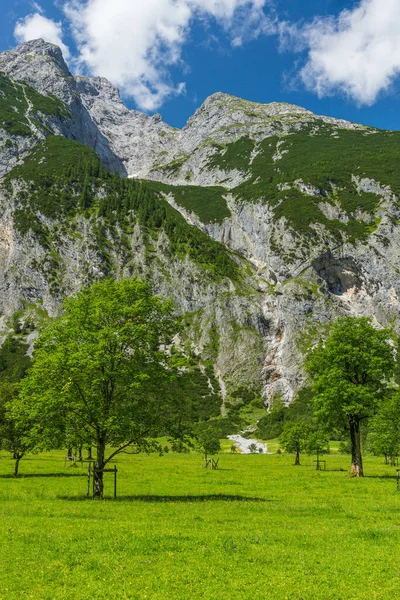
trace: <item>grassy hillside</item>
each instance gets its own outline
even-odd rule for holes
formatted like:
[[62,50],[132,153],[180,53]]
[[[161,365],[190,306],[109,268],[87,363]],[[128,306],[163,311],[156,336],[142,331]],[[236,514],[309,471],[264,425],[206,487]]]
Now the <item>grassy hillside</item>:
[[[21,467],[24,476],[16,480],[10,477],[12,462],[3,454],[0,461],[0,559],[0,598],[15,600],[25,597],[37,600],[85,600],[95,597],[101,599],[218,600],[225,598],[264,600],[389,600],[398,596],[398,570],[395,563],[400,537],[398,520],[399,500],[394,477],[395,468],[385,467],[381,458],[365,458],[367,477],[363,480],[350,479],[348,475],[348,456],[327,456],[327,472],[317,472],[311,466],[311,458],[305,458],[302,467],[293,467],[293,456],[240,455],[220,454],[218,471],[204,471],[200,454],[121,457],[118,461],[118,499],[99,502],[85,499],[86,479],[84,468],[64,467],[63,451],[22,460]],[[112,495],[112,475],[106,474],[105,495]]]

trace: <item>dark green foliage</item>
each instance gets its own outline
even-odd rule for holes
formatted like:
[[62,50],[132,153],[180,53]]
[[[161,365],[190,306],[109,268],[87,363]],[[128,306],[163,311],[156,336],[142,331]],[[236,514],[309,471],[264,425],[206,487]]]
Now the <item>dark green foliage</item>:
[[12,416],[12,410],[18,394],[18,384],[25,376],[31,364],[31,360],[27,353],[28,347],[21,335],[28,332],[30,327],[29,323],[20,324],[18,312],[14,320],[14,328],[16,335],[10,333],[0,349],[0,448],[10,452],[15,460],[14,475],[18,475],[20,461],[26,453],[34,449],[37,440],[28,440],[31,425],[29,421],[21,427]]
[[221,434],[221,438],[229,434],[234,434],[241,430],[245,429],[249,424],[249,415],[252,420],[255,410],[264,410],[265,406],[259,394],[260,390],[242,386],[231,394],[231,400],[225,402],[226,415],[221,424],[222,429]]
[[41,128],[40,114],[62,118],[69,116],[69,112],[65,105],[55,97],[51,95],[47,96],[41,94],[25,83],[18,83],[1,74],[0,76],[0,128],[5,129],[10,135],[17,135],[26,136],[31,134],[31,128],[25,115],[29,109],[28,100],[31,104],[30,113],[30,118],[34,119]]
[[310,431],[306,443],[306,450],[308,454],[312,454],[319,455],[329,454],[330,450],[329,445],[329,434],[322,430],[317,430],[315,431]]
[[313,399],[311,388],[305,387],[298,391],[297,395],[294,400],[289,406],[285,406],[283,402],[279,399],[274,402],[269,413],[260,419],[258,423],[258,428],[257,435],[263,439],[267,440],[276,438],[280,436],[286,423],[296,423],[303,422],[313,426],[314,419],[312,397]]
[[190,422],[205,421],[220,415],[222,400],[219,391],[219,385],[214,376],[212,367],[208,367],[203,374],[199,366],[195,365],[190,368],[181,374],[178,382],[180,393],[185,396],[185,406],[188,413],[187,417]]
[[259,420],[258,425],[257,435],[265,440],[274,439],[281,435],[285,422],[285,418],[288,412],[288,410],[282,402],[278,402],[271,408],[270,412]]
[[224,247],[196,228],[186,223],[185,219],[145,182],[120,178],[117,174],[113,175],[102,166],[96,154],[86,146],[60,136],[49,136],[45,141],[38,145],[22,165],[13,169],[4,179],[9,187],[12,180],[19,179],[26,183],[26,189],[18,194],[19,204],[15,212],[17,230],[24,235],[31,229],[44,247],[48,246],[48,232],[37,213],[53,219],[71,218],[82,213],[99,219],[100,231],[118,222],[124,228],[131,229],[132,221],[138,221],[144,233],[154,240],[163,229],[170,240],[171,253],[183,257],[187,255],[198,264],[217,277],[238,278],[238,267]]
[[244,387],[240,387],[231,394],[231,397],[236,399],[240,399],[243,404],[249,404],[255,399],[256,395],[255,391],[253,389]]
[[367,442],[369,447],[375,454],[385,456],[386,462],[390,458],[393,463],[394,458],[399,456],[400,452],[400,395],[397,390],[391,398],[386,401],[380,408],[377,414],[371,420],[368,432]]
[[23,209],[16,209],[14,212],[14,221],[16,229],[21,233],[24,234],[30,230],[39,243],[45,248],[49,248],[49,234],[47,226],[44,224],[36,214],[28,212]]
[[357,476],[363,476],[360,424],[369,419],[390,395],[395,366],[395,351],[392,344],[393,332],[387,329],[378,330],[373,325],[371,319],[346,317],[339,319],[331,325],[326,339],[310,352],[306,365],[307,370],[311,376],[314,395],[313,405],[316,415],[324,426],[336,427],[349,432],[352,450],[352,473]]
[[0,381],[7,381],[13,383],[20,381],[24,376],[31,363],[31,359],[27,354],[28,346],[23,339],[22,339],[12,334],[7,337],[0,350]]
[[300,453],[306,450],[309,438],[311,434],[311,427],[307,423],[301,422],[296,423],[294,422],[289,422],[284,424],[284,427],[279,439],[281,445],[286,452],[295,454],[295,465],[300,465]]
[[220,145],[220,152],[219,152],[212,156],[208,163],[208,168],[217,168],[223,170],[238,170],[246,173],[249,170],[251,154],[254,148],[254,142],[247,137],[243,137],[225,147]]
[[85,195],[85,203],[89,206],[94,198],[90,198],[89,183],[101,182],[99,178],[106,180],[111,178],[110,174],[101,164],[96,154],[86,146],[61,136],[49,136],[45,141],[37,145],[30,155],[25,160],[23,165],[15,167],[5,178],[7,184],[16,179],[24,180],[28,188],[19,194],[21,209],[26,215],[25,225],[21,214],[18,219],[19,232],[25,233],[29,227],[30,214],[38,212],[49,218],[60,218],[65,215],[74,214],[80,206],[81,196]]
[[34,113],[41,113],[48,116],[53,116],[61,118],[71,116],[65,104],[53,95],[52,94],[44,95],[38,92],[33,88],[25,84],[25,92],[28,99],[32,105],[32,109]]
[[221,448],[219,436],[218,436],[216,431],[211,427],[206,427],[202,426],[197,433],[197,441],[199,449],[206,455],[213,455],[219,452]]
[[295,422],[305,422],[311,424],[314,418],[313,405],[313,394],[310,387],[303,387],[298,392],[293,402],[288,406],[287,412],[286,421]]
[[24,113],[28,106],[23,93],[23,87],[13,82],[7,77],[0,75],[0,127],[12,135],[29,135],[31,131],[28,121],[25,117]]
[[196,214],[203,223],[222,222],[225,218],[229,218],[231,215],[223,195],[228,193],[224,187],[212,186],[203,187],[197,186],[181,186],[169,185],[159,182],[147,181],[147,186],[152,189],[162,192],[172,194],[177,204],[187,210]]
[[176,440],[171,440],[171,448],[172,452],[180,454],[188,454],[190,453],[190,449],[188,444],[184,443],[182,440],[178,439]]

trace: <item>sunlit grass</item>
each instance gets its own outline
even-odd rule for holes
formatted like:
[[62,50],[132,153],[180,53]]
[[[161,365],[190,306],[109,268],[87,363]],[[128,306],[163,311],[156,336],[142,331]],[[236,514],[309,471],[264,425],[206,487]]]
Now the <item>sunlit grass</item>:
[[[336,453],[327,457],[327,472],[317,472],[312,466],[312,457],[304,457],[300,467],[293,467],[293,457],[284,455],[246,455],[221,453],[218,471],[204,471],[200,454],[181,455],[169,453],[162,456],[123,456],[118,459],[118,499],[99,502],[85,499],[86,483],[85,467],[64,467],[62,451],[25,459],[21,463],[21,479],[9,477],[13,464],[4,454],[0,460],[0,599],[33,598],[43,600],[119,599],[123,598],[169,600],[200,599],[343,600],[392,599],[398,596],[400,569],[395,565],[400,538],[400,494],[396,493],[395,468],[384,465],[382,459],[370,457],[365,460],[366,479],[352,480],[348,474],[349,458]],[[106,474],[105,495],[112,496],[112,475]],[[224,451],[229,450],[229,443],[224,442]]]

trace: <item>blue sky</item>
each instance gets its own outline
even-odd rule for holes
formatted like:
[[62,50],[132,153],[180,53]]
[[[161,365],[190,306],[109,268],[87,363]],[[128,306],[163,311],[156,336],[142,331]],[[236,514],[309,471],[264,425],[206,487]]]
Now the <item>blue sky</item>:
[[399,93],[400,53],[400,0],[182,0],[73,0],[69,2],[58,0],[17,0],[6,5],[3,0],[0,16],[0,50],[13,48],[19,41],[40,37],[62,44],[71,71],[104,76],[117,85],[129,107],[161,113],[165,121],[180,128],[206,97],[218,90],[258,102],[283,101],[301,105],[315,112],[389,129],[400,129]]

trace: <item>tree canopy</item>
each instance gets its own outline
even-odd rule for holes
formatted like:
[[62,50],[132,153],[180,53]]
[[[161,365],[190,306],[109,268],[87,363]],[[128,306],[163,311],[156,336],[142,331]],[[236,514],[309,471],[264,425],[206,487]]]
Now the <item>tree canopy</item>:
[[376,329],[370,318],[339,318],[330,328],[326,340],[321,342],[309,355],[306,366],[312,380],[312,389],[314,393],[314,407],[316,416],[326,425],[347,430],[350,434],[352,453],[352,474],[359,476],[363,475],[360,435],[360,423],[374,414],[380,404],[389,394],[395,366],[395,351],[392,332],[388,329]]
[[397,390],[390,399],[383,403],[378,412],[370,421],[368,432],[368,444],[370,449],[376,454],[383,455],[387,463],[390,459],[393,463],[395,459],[400,453],[400,394]]
[[137,451],[148,448],[151,438],[167,430],[176,411],[171,394],[165,392],[168,381],[179,376],[166,349],[173,329],[172,304],[153,295],[146,284],[136,279],[117,281],[107,280],[95,284],[89,289],[84,289],[64,302],[62,316],[54,320],[40,336],[36,345],[32,367],[28,376],[22,381],[19,414],[33,422],[32,435],[40,431],[41,439],[49,439],[49,446],[61,438],[79,440],[84,445],[97,447],[96,497],[102,497],[102,469],[117,454],[132,446]]
[[308,438],[310,437],[311,427],[309,424],[302,422],[286,422],[279,439],[281,445],[286,452],[293,453],[295,454],[295,465],[300,465],[300,453],[304,451],[307,447]]

